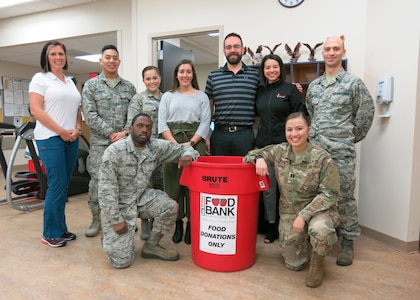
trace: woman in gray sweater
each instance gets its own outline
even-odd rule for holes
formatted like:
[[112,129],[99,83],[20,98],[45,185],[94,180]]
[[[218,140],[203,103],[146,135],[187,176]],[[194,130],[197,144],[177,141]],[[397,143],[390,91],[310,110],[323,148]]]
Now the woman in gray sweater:
[[[205,155],[206,147],[205,139],[207,138],[209,132],[211,115],[208,95],[199,90],[196,72],[192,61],[188,60],[181,60],[174,69],[173,83],[171,89],[163,95],[160,103],[158,117],[158,132],[162,135],[164,139],[177,143],[188,145],[194,147],[201,155]],[[187,188],[179,184],[179,180],[181,172],[176,163],[167,163],[163,166],[164,190],[172,199],[177,201],[179,206],[178,215],[175,232],[173,236],[173,242],[178,243],[182,240],[183,234],[183,218],[187,218],[187,222],[184,239],[186,244],[191,244],[190,229],[190,217],[189,192]]]

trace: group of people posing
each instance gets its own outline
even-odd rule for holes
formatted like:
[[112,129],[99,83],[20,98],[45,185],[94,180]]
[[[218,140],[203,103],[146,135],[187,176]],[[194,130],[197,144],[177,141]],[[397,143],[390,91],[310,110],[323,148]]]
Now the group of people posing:
[[[360,234],[354,190],[355,186],[355,144],[366,136],[372,122],[374,111],[373,101],[363,81],[342,69],[342,59],[345,54],[344,40],[339,37],[330,37],[325,40],[322,54],[325,62],[325,73],[308,86],[305,109],[300,92],[301,86],[286,82],[283,62],[277,54],[271,54],[264,57],[259,69],[243,64],[242,59],[244,49],[241,37],[234,32],[224,38],[223,50],[227,63],[209,74],[204,92],[199,89],[195,67],[191,60],[181,60],[174,69],[172,87],[163,94],[159,88],[161,80],[158,68],[151,66],[143,68],[142,75],[146,90],[138,94],[133,84],[117,75],[120,62],[118,49],[112,45],[103,46],[101,60],[102,72],[85,83],[81,96],[74,83],[62,73],[67,67],[66,47],[58,41],[50,41],[44,47],[41,54],[42,71],[34,76],[29,87],[30,109],[36,119],[35,136],[41,158],[46,168],[48,186],[44,210],[44,227],[41,242],[57,248],[76,238],[75,234],[68,231],[65,218],[66,190],[77,158],[78,138],[81,132],[82,112],[90,131],[90,150],[86,166],[90,175],[88,204],[92,214],[92,223],[85,233],[86,237],[94,237],[103,229],[102,246],[114,268],[126,268],[134,262],[134,238],[137,227],[137,218],[141,219],[140,236],[145,242],[141,251],[141,257],[173,261],[179,259],[178,251],[160,246],[160,239],[175,226],[172,242],[191,244],[189,197],[188,189],[178,183],[183,168],[188,166],[201,155],[242,156],[244,163],[254,163],[257,174],[270,176],[271,187],[263,193],[264,213],[269,227],[264,242],[271,243],[279,237],[280,252],[288,269],[301,270],[310,262],[309,271],[305,282],[308,287],[317,287],[322,283],[324,270],[323,263],[329,249],[341,238],[341,248],[337,260],[337,265],[346,266],[353,263],[353,242]],[[253,128],[257,114],[261,119],[255,136]],[[214,122],[214,130],[210,132],[210,122]]]

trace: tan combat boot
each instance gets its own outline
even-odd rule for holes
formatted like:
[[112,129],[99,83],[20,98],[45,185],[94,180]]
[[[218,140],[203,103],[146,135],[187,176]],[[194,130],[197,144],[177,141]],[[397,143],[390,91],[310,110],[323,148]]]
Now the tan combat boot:
[[306,286],[313,288],[320,286],[323,280],[324,267],[324,263],[325,257],[320,255],[319,255],[313,251],[312,252],[310,263],[309,271],[305,281]]
[[92,222],[89,228],[86,230],[85,235],[87,237],[94,237],[98,234],[101,229],[101,224],[100,209],[93,209],[91,210],[92,214]]
[[354,254],[353,247],[353,242],[354,241],[343,238],[341,244],[341,250],[337,257],[336,264],[342,266],[348,266],[352,264]]
[[155,233],[152,231],[149,236],[148,240],[145,242],[141,253],[141,257],[146,258],[155,258],[160,259],[166,261],[175,261],[179,259],[179,255],[177,251],[175,250],[170,250],[166,249],[160,245],[159,244],[160,239],[161,241],[162,235],[162,234]]

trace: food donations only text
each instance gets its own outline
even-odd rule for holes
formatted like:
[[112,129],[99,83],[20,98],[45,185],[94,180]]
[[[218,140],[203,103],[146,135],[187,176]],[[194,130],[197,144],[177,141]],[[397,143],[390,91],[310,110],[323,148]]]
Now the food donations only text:
[[215,254],[223,254],[225,255],[236,254],[236,235],[237,229],[238,195],[221,195],[204,193],[200,193],[200,238],[199,247],[200,251]]

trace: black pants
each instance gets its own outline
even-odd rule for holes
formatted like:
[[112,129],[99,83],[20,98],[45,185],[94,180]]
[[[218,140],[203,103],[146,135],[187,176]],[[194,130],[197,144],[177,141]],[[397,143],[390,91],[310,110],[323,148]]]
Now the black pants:
[[230,132],[224,128],[218,128],[216,126],[215,130],[212,134],[210,139],[211,147],[211,155],[220,156],[245,156],[249,150],[254,149],[255,143],[255,137],[252,128],[238,131],[234,132]]

